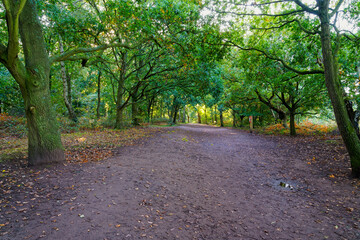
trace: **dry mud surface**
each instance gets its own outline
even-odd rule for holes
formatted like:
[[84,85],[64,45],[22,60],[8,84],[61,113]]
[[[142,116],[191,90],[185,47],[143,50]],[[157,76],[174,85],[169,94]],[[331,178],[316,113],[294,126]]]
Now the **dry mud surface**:
[[195,239],[199,240],[216,239],[360,239],[359,181],[351,178],[348,169],[346,156],[335,148],[323,148],[321,143],[296,140],[289,138],[259,136],[238,130],[197,125],[182,125],[132,146],[120,148],[116,157],[102,161],[82,164],[72,164],[35,169],[23,169],[23,184],[28,187],[26,192],[18,193],[2,188],[0,199],[2,203],[8,203],[0,210],[0,239],[95,239]]

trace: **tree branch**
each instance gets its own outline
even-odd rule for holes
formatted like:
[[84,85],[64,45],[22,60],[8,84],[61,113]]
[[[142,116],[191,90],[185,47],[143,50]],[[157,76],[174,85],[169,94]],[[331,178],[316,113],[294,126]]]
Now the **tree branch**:
[[228,42],[232,44],[232,45],[229,46],[234,46],[242,50],[249,51],[256,51],[260,53],[266,57],[272,60],[280,62],[285,68],[296,73],[300,75],[321,74],[324,74],[324,70],[316,69],[318,70],[306,70],[304,71],[296,69],[290,66],[282,59],[272,56],[264,51],[259,49],[253,48],[245,48],[238,45],[230,41]]
[[215,10],[215,12],[223,14],[231,14],[239,16],[261,16],[276,17],[287,16],[292,15],[298,13],[304,12],[304,10],[296,10],[288,12],[287,12],[276,14],[258,13],[260,14],[252,13],[237,13],[226,11],[221,11]]
[[338,11],[343,2],[343,0],[340,0],[337,4],[334,10],[329,14],[329,18],[332,18]]
[[[267,28],[257,28],[251,27],[251,29],[260,30],[264,30],[279,29],[287,25],[288,24],[292,24],[290,23],[296,22],[302,31],[303,31],[308,34],[313,35],[321,33],[318,31],[310,31],[306,29],[303,27],[298,19],[294,19],[292,20],[283,22],[281,25]],[[316,27],[318,28],[321,26]]]
[[8,0],[2,0],[3,3],[5,7],[7,19],[8,33],[9,38],[7,50],[7,59],[8,65],[13,65],[15,60],[17,57],[19,50],[19,17],[25,5],[26,1],[27,0],[21,0],[19,4],[16,6]]
[[113,47],[121,47],[129,49],[131,49],[136,48],[125,44],[117,43],[113,43],[111,44],[106,44],[91,48],[82,48],[82,47],[71,50],[66,52],[62,54],[57,55],[50,57],[50,64],[57,62],[71,59],[74,55],[81,53],[88,53],[95,52],[107,49]]
[[307,12],[318,16],[319,14],[319,12],[309,7],[303,3],[299,0],[294,0],[295,3],[303,9],[303,11],[306,11]]
[[256,3],[256,2],[249,5],[250,4],[246,4],[234,3],[234,5],[239,6],[250,7],[254,7],[254,6],[256,7],[268,5],[273,4],[287,2],[292,1],[290,0],[278,0],[280,1],[276,1],[261,3]]

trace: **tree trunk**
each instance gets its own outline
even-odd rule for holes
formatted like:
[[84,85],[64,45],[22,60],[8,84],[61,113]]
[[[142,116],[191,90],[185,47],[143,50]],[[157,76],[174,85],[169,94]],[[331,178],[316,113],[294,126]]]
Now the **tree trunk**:
[[355,177],[360,177],[360,142],[355,130],[347,113],[346,107],[342,95],[342,89],[340,81],[338,79],[338,66],[336,58],[338,56],[333,56],[330,31],[330,21],[328,12],[329,10],[329,0],[320,1],[319,10],[320,14],[319,15],[321,23],[321,42],[324,65],[325,73],[325,81],[332,104],[338,127],[350,157],[352,172]]
[[205,108],[205,113],[204,111],[205,119],[205,124],[208,124],[207,120],[207,116],[206,105]]
[[[65,105],[68,111],[69,117],[69,119],[75,122],[77,122],[77,118],[74,110],[72,106],[71,91],[71,80],[70,76],[67,71],[66,68],[64,61],[62,61],[60,62],[61,68],[61,72],[63,87],[63,96]],[[59,34],[60,39],[59,44],[61,53],[64,53],[64,50],[61,37]]]
[[175,104],[173,114],[172,120],[173,118],[172,123],[172,124],[176,124],[177,122],[177,117],[180,106],[179,104]]
[[295,120],[295,113],[292,111],[290,111],[290,136],[296,136]]
[[245,117],[246,116],[242,115],[240,117],[240,127],[244,126],[243,125],[243,120]]
[[151,119],[152,119],[151,115],[153,107],[153,103],[154,103],[155,96],[152,96],[150,100],[148,101],[147,112],[147,122],[150,123],[151,123]]
[[[20,16],[19,27],[25,61],[25,68],[21,69],[20,63],[12,64],[8,65],[7,67],[19,84],[24,100],[28,129],[28,157],[29,165],[35,165],[46,164],[65,161],[64,152],[54,110],[51,105],[51,101],[49,87],[49,79],[50,65],[42,32],[42,28],[38,19],[36,6],[34,0],[27,0],[23,10]],[[26,71],[23,78],[20,77],[20,71]]]
[[98,120],[100,118],[100,114],[101,98],[101,72],[100,69],[98,73],[97,90],[97,105],[96,114]]
[[132,122],[133,126],[139,126],[140,124],[139,118],[138,116],[139,112],[138,105],[136,97],[132,97],[132,105],[131,103],[132,109],[131,107],[132,111]]
[[182,123],[186,123],[186,107],[184,104],[183,110],[182,119]]
[[233,120],[233,127],[236,127],[236,114],[234,110],[232,110]]
[[198,119],[198,123],[201,124],[201,115],[199,110],[197,110]]
[[223,111],[221,110],[219,110],[220,114],[220,127],[224,127],[223,116]]
[[126,61],[127,55],[125,52],[123,55],[122,53],[121,64],[120,75],[118,80],[118,84],[116,100],[116,116],[115,127],[116,129],[120,129],[124,127],[125,124],[124,123],[123,111],[125,107],[123,103],[124,88],[125,80],[125,76],[127,68]]
[[284,114],[282,119],[280,119],[282,123],[282,126],[287,129],[289,128],[287,122],[287,116],[285,115]]
[[214,113],[215,123],[217,124],[218,121],[217,116],[217,111],[215,106],[214,108]]

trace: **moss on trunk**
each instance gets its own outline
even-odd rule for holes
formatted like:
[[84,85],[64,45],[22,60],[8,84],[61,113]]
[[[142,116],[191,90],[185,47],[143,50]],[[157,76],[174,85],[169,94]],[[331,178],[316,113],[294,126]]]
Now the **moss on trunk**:
[[360,177],[360,142],[355,130],[348,115],[342,93],[342,87],[340,82],[338,79],[338,66],[336,56],[334,56],[331,42],[329,11],[328,1],[323,1],[319,6],[319,15],[321,23],[321,41],[325,72],[325,81],[332,104],[338,127],[350,157],[352,173],[355,177]]
[[[42,32],[42,28],[37,15],[36,4],[34,0],[27,0],[20,17],[19,24],[19,28],[25,61],[25,70],[23,76],[13,74],[20,86],[25,105],[25,110],[28,123],[28,139],[29,165],[35,165],[46,164],[65,161],[64,153],[59,130],[54,112],[51,105],[49,86],[49,77],[50,67],[49,60]],[[19,69],[20,65],[11,65],[7,68],[14,73],[18,73],[22,70]]]

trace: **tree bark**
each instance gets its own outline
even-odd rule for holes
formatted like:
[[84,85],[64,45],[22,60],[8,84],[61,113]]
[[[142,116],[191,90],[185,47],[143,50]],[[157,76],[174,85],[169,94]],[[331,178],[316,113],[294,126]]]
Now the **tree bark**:
[[325,81],[334,111],[335,116],[339,130],[350,157],[350,159],[352,170],[352,174],[356,177],[360,177],[360,142],[355,130],[348,115],[342,94],[342,87],[338,77],[338,66],[336,56],[333,55],[331,40],[329,10],[329,0],[318,1],[319,7],[319,16],[321,24],[321,35],[320,33],[325,75]]
[[197,110],[198,119],[198,123],[201,124],[201,115],[199,110]]
[[20,77],[21,68],[20,64],[9,64],[7,67],[19,84],[24,100],[28,129],[28,159],[29,165],[35,165],[46,164],[65,161],[64,151],[54,111],[51,105],[51,101],[49,87],[49,81],[50,65],[42,32],[42,28],[37,15],[36,5],[34,0],[27,0],[20,16],[19,27],[25,61],[25,71],[24,78]]

